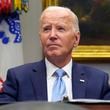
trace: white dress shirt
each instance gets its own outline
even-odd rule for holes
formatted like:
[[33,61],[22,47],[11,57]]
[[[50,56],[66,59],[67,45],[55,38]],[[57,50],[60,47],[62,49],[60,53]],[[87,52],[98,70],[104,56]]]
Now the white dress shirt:
[[[52,96],[52,90],[54,82],[56,77],[52,75],[54,74],[54,72],[59,68],[57,67],[51,63],[45,58],[46,65],[47,75],[47,88],[48,92],[47,90],[48,96],[48,102],[49,102],[53,101],[51,100]],[[65,83],[66,87],[66,98],[67,96],[69,100],[72,100],[72,80],[71,82],[72,78],[72,58],[69,63],[65,66],[62,68],[62,69],[68,74],[64,76],[63,79]]]

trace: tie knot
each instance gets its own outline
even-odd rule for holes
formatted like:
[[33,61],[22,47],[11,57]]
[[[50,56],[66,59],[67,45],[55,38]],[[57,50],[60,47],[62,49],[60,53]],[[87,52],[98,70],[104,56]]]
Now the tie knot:
[[62,69],[57,69],[55,72],[55,74],[56,76],[61,78],[62,77],[65,75],[65,71]]

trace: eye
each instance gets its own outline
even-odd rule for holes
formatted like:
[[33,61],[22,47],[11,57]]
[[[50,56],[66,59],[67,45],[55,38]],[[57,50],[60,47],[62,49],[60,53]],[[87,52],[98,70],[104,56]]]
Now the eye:
[[58,27],[58,29],[57,27],[58,31],[63,32],[65,31],[65,28],[63,27]]
[[47,27],[43,27],[43,32],[48,32],[52,29],[51,28],[50,26],[45,26]]

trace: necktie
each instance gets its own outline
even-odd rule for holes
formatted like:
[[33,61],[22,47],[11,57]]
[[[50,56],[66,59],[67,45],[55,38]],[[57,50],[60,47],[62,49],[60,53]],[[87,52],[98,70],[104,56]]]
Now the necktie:
[[56,77],[56,79],[53,86],[52,97],[52,101],[55,102],[63,100],[63,98],[66,92],[66,88],[65,83],[62,78],[65,74],[65,71],[61,69],[57,69],[59,70],[56,70],[54,74]]

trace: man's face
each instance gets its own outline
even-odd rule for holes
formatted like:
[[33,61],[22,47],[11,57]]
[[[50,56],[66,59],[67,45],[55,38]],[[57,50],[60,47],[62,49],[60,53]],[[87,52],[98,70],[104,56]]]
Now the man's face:
[[62,57],[67,56],[71,57],[71,53],[75,43],[76,46],[79,42],[79,36],[75,35],[73,25],[72,18],[66,13],[68,12],[63,12],[63,13],[59,11],[60,12],[46,12],[41,21],[40,33],[40,37],[43,48],[43,51],[45,55],[47,58]]

